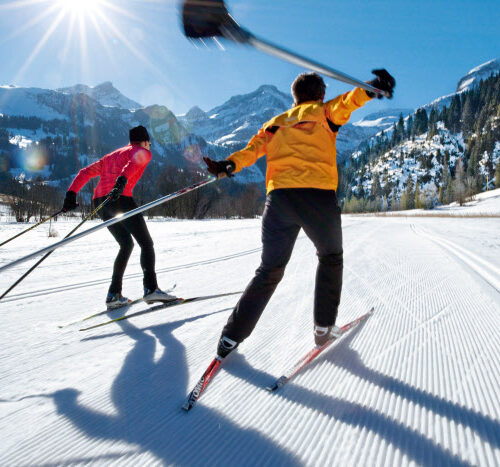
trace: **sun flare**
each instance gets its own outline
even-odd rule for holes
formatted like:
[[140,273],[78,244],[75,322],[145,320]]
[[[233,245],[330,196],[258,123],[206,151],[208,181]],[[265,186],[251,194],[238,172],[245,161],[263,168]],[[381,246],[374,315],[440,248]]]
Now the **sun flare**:
[[91,14],[101,7],[104,2],[103,0],[57,0],[58,3],[61,9],[68,13],[76,15]]

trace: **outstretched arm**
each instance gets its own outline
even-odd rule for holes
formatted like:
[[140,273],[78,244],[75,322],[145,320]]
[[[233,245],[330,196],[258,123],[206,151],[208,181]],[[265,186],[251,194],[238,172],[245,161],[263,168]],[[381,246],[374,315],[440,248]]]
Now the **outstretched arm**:
[[245,148],[230,155],[227,159],[235,164],[235,168],[234,172],[238,172],[244,168],[253,165],[257,160],[259,158],[265,155],[267,151],[266,144],[267,146],[267,135],[264,129],[260,129],[258,133],[253,136]]
[[[352,112],[363,105],[376,95],[372,92],[366,91],[360,88],[356,88],[351,91],[339,96],[325,104],[325,109],[327,118],[337,125],[344,125],[349,119]],[[381,90],[386,91],[388,98],[392,98],[394,89],[396,85],[395,79],[384,69],[377,69],[371,71],[377,77],[367,83]],[[378,97],[380,100],[383,96],[379,94]]]
[[80,170],[79,172],[68,189],[68,191],[71,191],[77,194],[81,189],[91,178],[96,177],[101,175],[102,163],[100,159],[94,163]]
[[67,212],[77,208],[79,205],[76,201],[76,195],[80,190],[89,180],[91,178],[101,175],[102,162],[99,160],[94,163],[80,170],[79,172],[68,189],[66,193],[62,209],[63,212]]

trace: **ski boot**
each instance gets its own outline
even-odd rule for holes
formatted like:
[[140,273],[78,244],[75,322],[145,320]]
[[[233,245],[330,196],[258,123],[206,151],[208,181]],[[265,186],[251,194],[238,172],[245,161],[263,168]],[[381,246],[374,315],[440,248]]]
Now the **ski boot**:
[[105,302],[108,310],[110,310],[122,307],[130,304],[132,301],[126,297],[123,297],[121,293],[108,293],[106,298],[106,302]]
[[230,352],[234,350],[238,347],[239,343],[225,336],[221,336],[220,340],[219,341],[217,351],[217,355],[222,358],[225,358]]
[[314,337],[316,345],[321,347],[327,343],[330,340],[339,338],[342,334],[340,328],[336,326],[326,326],[326,327],[315,324],[314,329]]
[[178,297],[169,294],[157,288],[155,290],[151,290],[144,287],[144,294],[143,299],[147,304],[151,304],[157,302],[162,302],[164,303],[177,300]]

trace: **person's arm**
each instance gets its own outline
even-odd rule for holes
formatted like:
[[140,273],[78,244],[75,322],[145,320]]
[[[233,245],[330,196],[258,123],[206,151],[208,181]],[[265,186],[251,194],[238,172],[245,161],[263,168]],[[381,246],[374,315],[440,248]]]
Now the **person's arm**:
[[348,122],[350,116],[353,111],[361,107],[372,98],[367,95],[366,91],[360,88],[356,88],[351,91],[336,97],[336,98],[325,103],[325,109],[326,117],[335,124],[341,126]]
[[102,162],[99,160],[94,163],[80,170],[79,172],[68,189],[68,191],[71,191],[77,194],[81,189],[91,178],[96,177],[101,175]]
[[77,208],[79,205],[76,201],[76,195],[80,190],[89,180],[89,179],[100,175],[101,171],[102,163],[100,159],[94,163],[80,170],[68,189],[65,196],[62,209],[63,212],[67,212]]
[[267,150],[266,148],[268,137],[264,129],[260,129],[258,133],[253,136],[245,148],[230,155],[227,159],[235,164],[235,168],[234,172],[238,172],[244,168],[253,165],[257,160],[259,158],[265,155]]

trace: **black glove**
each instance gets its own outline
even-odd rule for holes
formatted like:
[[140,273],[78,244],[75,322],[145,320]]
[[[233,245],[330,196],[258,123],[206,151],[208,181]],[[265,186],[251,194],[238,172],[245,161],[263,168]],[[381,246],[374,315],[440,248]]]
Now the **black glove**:
[[63,212],[67,212],[72,210],[78,207],[79,205],[76,201],[76,193],[73,191],[67,191],[65,197],[62,210]]
[[207,170],[212,174],[218,177],[220,174],[224,174],[228,177],[232,177],[232,174],[236,168],[235,163],[229,160],[216,161],[212,160],[205,156],[203,159],[207,166]]
[[[376,69],[371,72],[376,75],[376,78],[368,82],[372,86],[383,91],[386,91],[389,95],[387,96],[390,100],[393,96],[393,91],[395,87],[396,83],[395,79],[384,69]],[[384,95],[373,93],[375,92],[366,91],[367,95],[372,98],[376,96],[380,100]]]
[[115,184],[113,188],[108,195],[108,196],[112,201],[116,201],[121,196],[128,181],[126,177],[122,175],[116,179],[116,180]]

